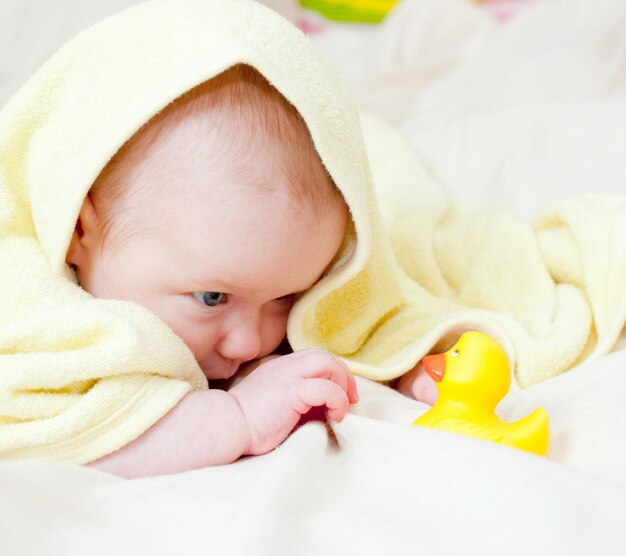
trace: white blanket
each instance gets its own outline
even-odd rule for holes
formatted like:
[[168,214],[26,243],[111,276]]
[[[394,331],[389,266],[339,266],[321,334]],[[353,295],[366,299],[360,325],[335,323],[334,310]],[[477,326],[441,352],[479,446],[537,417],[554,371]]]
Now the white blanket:
[[[297,430],[282,446],[266,456],[245,459],[232,465],[165,477],[126,481],[74,465],[14,461],[0,464],[0,553],[5,554],[394,554],[625,554],[626,545],[626,349],[614,353],[507,397],[498,410],[504,418],[518,418],[541,404],[549,411],[553,441],[548,460],[479,440],[413,427],[408,424],[427,407],[382,386],[359,379],[361,401],[332,434],[322,423],[310,423]],[[338,28],[316,39],[343,70],[363,107],[399,125],[432,173],[448,190],[464,199],[507,206],[529,216],[553,200],[575,193],[593,191],[626,192],[626,108],[623,101],[626,90],[626,5],[620,0],[549,0],[532,2],[512,21],[500,27],[488,14],[461,0],[404,0],[384,26],[372,31]]]

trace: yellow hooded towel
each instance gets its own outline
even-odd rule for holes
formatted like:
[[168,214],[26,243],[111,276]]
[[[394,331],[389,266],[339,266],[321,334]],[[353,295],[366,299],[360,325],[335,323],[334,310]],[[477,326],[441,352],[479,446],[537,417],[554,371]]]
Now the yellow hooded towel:
[[[184,342],[153,314],[135,303],[93,298],[76,284],[64,258],[84,196],[106,163],[145,122],[179,95],[239,62],[254,66],[296,107],[306,121],[319,154],[350,207],[353,222],[335,263],[322,280],[296,303],[287,331],[294,349],[315,345],[342,355],[357,374],[383,381],[407,372],[445,333],[458,328],[479,328],[498,337],[513,358],[516,378],[522,386],[564,371],[585,356],[605,354],[618,337],[626,312],[626,202],[621,198],[600,197],[564,203],[540,219],[535,229],[505,213],[470,213],[456,209],[424,173],[402,140],[390,128],[367,116],[360,120],[355,105],[336,72],[298,30],[264,7],[247,0],[158,0],[142,3],[90,27],[66,44],[25,84],[0,113],[0,458],[46,458],[84,463],[106,455],[132,441],[166,413],[190,390],[207,388],[207,381]],[[375,201],[374,181],[383,201],[384,224]]]

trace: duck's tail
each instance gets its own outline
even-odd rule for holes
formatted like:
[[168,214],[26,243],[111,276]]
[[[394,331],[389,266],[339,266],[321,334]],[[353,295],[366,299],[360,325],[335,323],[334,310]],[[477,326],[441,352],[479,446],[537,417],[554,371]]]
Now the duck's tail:
[[518,448],[543,456],[547,455],[549,447],[549,420],[547,412],[544,408],[539,408],[526,417],[514,423],[511,432],[512,440],[511,444]]

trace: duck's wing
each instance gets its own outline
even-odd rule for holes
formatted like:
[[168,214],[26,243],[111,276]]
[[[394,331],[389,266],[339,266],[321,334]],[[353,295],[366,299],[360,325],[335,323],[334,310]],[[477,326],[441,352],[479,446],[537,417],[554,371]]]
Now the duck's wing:
[[473,437],[494,442],[503,443],[506,433],[501,426],[487,426],[462,418],[444,413],[435,413],[428,412],[414,422],[414,424]]

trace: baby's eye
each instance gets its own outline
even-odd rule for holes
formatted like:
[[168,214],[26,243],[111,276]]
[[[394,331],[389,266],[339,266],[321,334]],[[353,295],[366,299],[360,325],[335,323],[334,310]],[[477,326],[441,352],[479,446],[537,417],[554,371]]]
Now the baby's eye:
[[451,355],[453,357],[455,357],[459,355],[459,351],[458,349],[454,349]]
[[226,294],[221,292],[207,291],[203,292],[193,292],[192,295],[199,301],[207,306],[212,307],[216,306],[226,301]]

